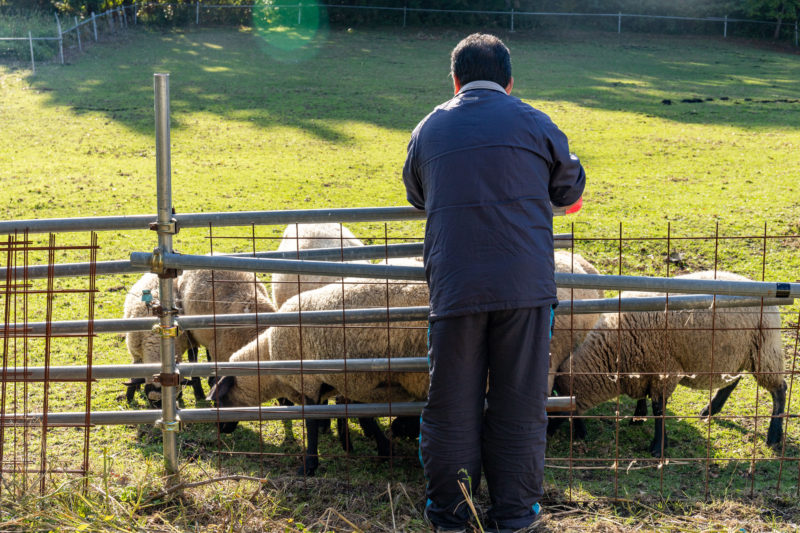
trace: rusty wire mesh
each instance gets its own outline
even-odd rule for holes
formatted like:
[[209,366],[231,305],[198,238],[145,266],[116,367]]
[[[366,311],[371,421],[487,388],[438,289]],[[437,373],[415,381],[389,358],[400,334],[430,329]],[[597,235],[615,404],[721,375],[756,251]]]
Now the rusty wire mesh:
[[[643,415],[644,425],[629,426],[636,402],[621,395],[581,415],[589,430],[586,440],[578,440],[573,429],[577,419],[571,414],[562,415],[568,423],[550,436],[547,455],[547,481],[552,497],[580,500],[589,497],[623,498],[657,494],[671,498],[692,500],[734,494],[751,495],[764,490],[797,495],[800,476],[799,434],[792,405],[798,345],[798,305],[781,309],[782,373],[787,384],[783,437],[777,447],[767,447],[764,443],[772,401],[747,371],[722,412],[702,419],[698,414],[713,396],[713,390],[692,391],[680,385],[669,399],[664,416]],[[54,351],[60,364],[89,365],[95,362],[91,325],[97,308],[95,274],[80,278],[29,280],[25,275],[28,265],[54,265],[60,262],[96,261],[97,239],[92,235],[87,246],[57,245],[53,234],[45,245],[20,234],[9,237],[3,247],[7,275],[3,287],[4,333],[2,390],[0,394],[0,459],[3,481],[44,488],[47,480],[58,474],[85,476],[100,454],[91,438],[90,412],[96,395],[90,370],[81,382],[30,381],[25,375],[11,375],[7,369],[51,364]],[[682,235],[668,227],[665,236],[626,236],[621,225],[615,236],[575,235],[573,251],[593,263],[603,274],[672,276],[696,270],[735,271],[757,281],[786,278],[786,247],[798,247],[800,236],[782,234],[740,235]],[[221,434],[215,424],[186,425],[182,431],[180,461],[214,461],[220,470],[267,476],[300,471],[307,440],[306,417],[293,421],[263,420],[243,423],[233,434]],[[343,448],[332,435],[320,438],[321,474],[340,478],[418,480],[423,483],[414,440],[399,440],[378,455],[374,439],[366,437],[351,420]],[[365,333],[380,338],[386,345],[371,357],[425,356],[426,324],[385,322],[368,324],[343,323],[321,327],[302,324],[302,311],[298,326],[275,326],[295,330],[299,337],[327,332],[342,339],[334,343],[344,359],[364,356],[349,344],[351,334]],[[202,244],[186,243],[209,253],[254,252],[275,249],[281,239],[274,230],[254,226],[238,232],[209,226]],[[55,427],[46,420],[21,424],[6,424],[6,416],[48,411],[52,398],[62,407],[74,399],[73,410],[86,412],[86,423],[79,427]],[[420,241],[419,229],[366,223],[353,231],[370,245]],[[88,319],[89,335],[31,335],[11,325],[37,320],[50,321]],[[664,420],[669,443],[662,458],[647,453],[656,417]],[[591,328],[578,326],[578,315],[568,314],[554,334],[581,337]],[[211,305],[216,315],[225,286],[233,282],[211,276]],[[392,288],[413,283],[387,280],[358,280],[383,290],[387,312]],[[158,441],[159,430],[146,426],[131,431],[131,439]],[[391,342],[401,336],[411,337],[409,353],[398,353]],[[388,400],[399,380],[391,370],[384,373]],[[210,406],[207,401],[184,394],[181,407]],[[356,281],[338,279],[332,282],[343,296]],[[352,376],[345,371],[342,397],[352,393]],[[270,279],[252,274],[246,282],[255,288]],[[618,369],[603,376],[619,384],[626,376]],[[298,359],[314,358],[301,341]],[[125,360],[124,345],[118,342],[115,360]],[[679,333],[665,322],[662,338]],[[255,397],[252,403],[276,402],[278,398]],[[301,388],[315,375],[300,373]],[[714,324],[702,334],[717,335],[720,329]],[[381,418],[381,431],[386,431],[392,419]],[[300,292],[299,278],[285,280]],[[147,407],[139,398],[128,409]],[[647,377],[648,372],[638,372],[632,379]],[[255,329],[263,335],[267,328],[256,324]],[[268,358],[270,353],[261,351],[257,358]]]

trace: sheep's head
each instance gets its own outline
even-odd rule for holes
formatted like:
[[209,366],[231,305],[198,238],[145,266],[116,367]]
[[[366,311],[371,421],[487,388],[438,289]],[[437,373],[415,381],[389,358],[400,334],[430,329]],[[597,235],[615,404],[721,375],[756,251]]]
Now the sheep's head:
[[[231,392],[235,390],[236,382],[236,376],[223,376],[214,385],[210,391],[206,399],[213,402],[216,406],[221,408],[238,406],[237,402],[233,400]],[[238,421],[219,422],[218,428],[221,433],[232,433],[238,425]]]

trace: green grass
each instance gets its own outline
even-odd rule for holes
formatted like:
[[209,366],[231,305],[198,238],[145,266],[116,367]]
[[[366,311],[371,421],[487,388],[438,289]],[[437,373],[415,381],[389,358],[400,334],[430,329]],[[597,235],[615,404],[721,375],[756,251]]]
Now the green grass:
[[[248,28],[164,32],[136,30],[72,58],[68,65],[41,65],[33,78],[27,70],[0,66],[0,184],[0,220],[155,213],[155,178],[152,73],[171,73],[173,200],[178,212],[224,211],[406,205],[400,174],[410,131],[427,112],[453,94],[448,74],[448,52],[463,34],[450,31],[332,31],[297,53],[277,50]],[[583,159],[589,179],[582,213],[556,221],[556,231],[575,231],[578,250],[606,273],[672,275],[679,270],[664,260],[670,251],[683,252],[687,271],[717,267],[761,279],[795,281],[800,270],[797,177],[800,173],[800,103],[779,101],[800,99],[800,56],[718,40],[603,34],[533,35],[521,32],[504,36],[512,51],[516,94],[550,115],[569,136],[572,150]],[[302,447],[300,425],[294,423],[294,439],[286,439],[281,424],[246,424],[232,436],[218,437],[210,425],[189,427],[180,435],[183,478],[190,482],[231,474],[270,478],[272,485],[235,480],[191,487],[178,500],[156,497],[162,488],[160,433],[153,428],[99,427],[90,429],[90,486],[84,501],[75,493],[83,482],[74,475],[48,474],[46,498],[24,512],[14,501],[3,502],[3,520],[27,519],[18,529],[55,527],[42,502],[61,512],[66,527],[116,528],[236,530],[242,524],[274,530],[352,529],[336,512],[363,528],[386,530],[392,522],[386,480],[393,479],[393,508],[408,531],[425,529],[409,501],[420,507],[423,482],[413,443],[400,444],[402,458],[389,465],[372,461],[372,445],[357,433],[355,457],[326,458],[321,481],[297,481],[292,476]],[[601,507],[599,519],[578,506],[579,527],[602,528],[606,521],[645,524],[666,509],[676,521],[693,515],[692,502],[705,500],[706,472],[713,504],[703,508],[717,527],[726,527],[731,504],[762,529],[796,519],[797,462],[785,462],[780,493],[776,494],[778,461],[758,462],[753,475],[748,474],[750,457],[778,457],[763,445],[765,421],[753,432],[755,384],[749,377],[736,390],[722,414],[735,418],[716,421],[709,425],[695,417],[708,395],[680,388],[669,404],[669,414],[687,417],[668,422],[674,460],[662,470],[645,461],[620,463],[619,470],[547,470],[547,487],[550,506],[617,497],[665,506],[654,512],[634,506]],[[617,434],[620,458],[644,458],[653,427],[616,426],[610,402],[593,413],[613,416],[589,421],[591,439],[573,445],[574,456],[614,459]],[[255,233],[258,249],[276,248],[282,227],[257,227],[205,230],[182,230],[174,242],[181,252],[251,251]],[[48,434],[48,463],[55,467],[81,468],[84,430],[59,427]],[[150,251],[157,242],[149,232],[113,231],[100,233],[98,260],[125,259],[130,251]],[[125,294],[137,275],[97,278],[96,318],[119,318]],[[354,233],[369,242],[423,236],[421,222],[353,224]],[[6,429],[4,457],[39,461],[40,434]],[[83,384],[51,384],[50,407],[56,411],[83,410],[86,394]],[[144,408],[141,398],[133,408],[117,398],[121,383],[105,380],[91,385],[93,410]],[[95,364],[128,362],[122,335],[102,335],[93,340]],[[35,412],[42,405],[42,384],[8,385],[6,405]],[[52,364],[83,364],[86,339],[54,339],[50,348]],[[88,295],[57,296],[54,320],[82,319],[86,317]],[[36,472],[3,489],[4,498],[39,490]],[[785,312],[787,358],[793,355],[798,306]],[[789,420],[785,455],[797,460],[800,435],[795,420]],[[42,295],[29,295],[28,320],[43,320],[47,302]],[[550,442],[548,457],[568,457],[569,441],[562,432]],[[87,234],[59,234],[56,245],[89,245]],[[87,261],[88,250],[56,252],[58,262]],[[44,342],[29,340],[29,364],[41,364]],[[57,288],[88,289],[86,279],[58,279]],[[322,454],[341,455],[334,437],[322,437]],[[11,345],[9,366],[23,363],[23,344]],[[771,401],[760,391],[758,414],[768,414]],[[31,252],[30,264],[47,262],[45,252]],[[573,524],[554,511],[550,525]],[[713,460],[682,464],[681,457],[707,457]],[[624,399],[621,414],[631,413],[633,404]],[[269,453],[259,459],[240,453]]]

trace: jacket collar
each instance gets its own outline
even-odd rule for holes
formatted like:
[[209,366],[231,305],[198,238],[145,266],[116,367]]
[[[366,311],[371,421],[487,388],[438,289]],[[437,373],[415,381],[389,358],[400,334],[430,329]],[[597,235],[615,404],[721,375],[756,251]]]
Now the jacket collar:
[[498,83],[486,80],[476,80],[463,85],[457,94],[459,95],[467,91],[481,89],[485,89],[497,91],[506,94],[505,89],[498,84]]

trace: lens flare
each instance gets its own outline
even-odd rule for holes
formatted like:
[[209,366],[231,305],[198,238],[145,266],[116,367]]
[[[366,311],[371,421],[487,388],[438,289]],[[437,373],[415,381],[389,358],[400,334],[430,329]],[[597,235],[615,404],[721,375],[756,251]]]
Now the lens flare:
[[324,7],[316,3],[304,7],[300,1],[297,6],[284,6],[274,0],[259,0],[253,9],[253,22],[254,32],[258,37],[258,42],[265,53],[276,60],[289,63],[304,61],[315,56],[327,33],[327,14]]

